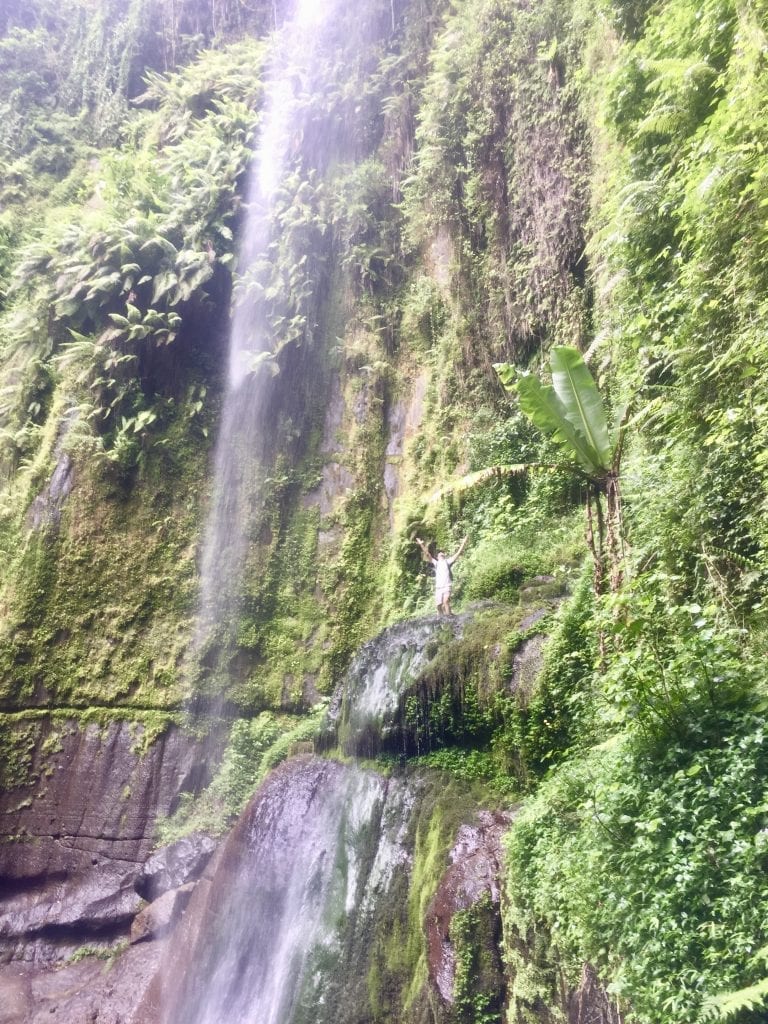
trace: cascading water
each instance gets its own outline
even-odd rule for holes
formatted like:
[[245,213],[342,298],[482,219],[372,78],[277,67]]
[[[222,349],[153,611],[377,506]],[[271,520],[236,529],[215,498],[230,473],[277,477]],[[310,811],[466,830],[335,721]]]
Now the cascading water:
[[384,750],[396,752],[404,739],[401,724],[403,698],[418,680],[420,675],[436,652],[439,643],[460,636],[468,619],[472,618],[473,612],[447,618],[434,616],[397,623],[363,646],[354,659],[327,712],[327,726],[332,743],[337,741],[346,755],[374,757]]
[[[395,942],[391,950],[382,952],[383,937],[408,927],[419,821],[445,787],[444,781],[413,773],[385,777],[374,771],[311,755],[286,760],[267,777],[221,849],[209,879],[198,884],[164,972],[161,1024],[360,1024],[376,1019],[392,1024],[400,1018],[388,1011],[372,1018],[370,986],[393,956],[396,977],[398,957],[407,955]],[[354,747],[361,741],[351,709],[358,698],[362,701],[364,734],[378,751],[397,738],[392,695],[402,695],[429,663],[436,640],[460,634],[464,620],[447,622],[433,616],[391,628],[364,647],[343,680],[337,707],[347,708],[344,719],[330,717]],[[443,894],[439,918],[432,920],[430,942],[443,997],[450,995],[455,963],[448,933],[453,888]],[[495,889],[493,858],[482,855],[454,893],[462,908]],[[382,984],[409,986],[408,974]],[[444,1021],[439,1010],[432,1010],[424,1020]],[[391,681],[391,689],[375,682],[380,676]],[[155,1022],[154,1010],[145,1017]]]
[[206,921],[195,946],[178,957],[164,1000],[171,1008],[166,1024],[319,1024],[343,1019],[337,1000],[341,991],[347,995],[362,981],[359,973],[349,969],[353,935],[363,933],[376,916],[379,898],[390,887],[395,871],[410,860],[404,842],[414,798],[412,792],[400,782],[331,761],[304,758],[286,762],[269,777],[227,841],[212,885],[190,913]]
[[254,513],[259,503],[260,478],[271,437],[268,420],[271,386],[279,365],[272,357],[279,343],[265,316],[255,269],[271,257],[270,246],[275,234],[276,201],[285,172],[300,160],[306,110],[296,100],[300,83],[313,82],[311,72],[340,0],[297,0],[294,13],[274,37],[271,57],[266,71],[264,101],[246,195],[246,212],[238,263],[239,280],[236,286],[230,336],[229,361],[220,426],[214,456],[213,493],[201,558],[200,599],[195,654],[218,626],[231,623],[237,612]]
[[[188,912],[181,946],[172,951],[158,982],[160,992],[147,1015],[169,1024],[290,1024],[337,1019],[331,991],[339,988],[351,935],[377,914],[377,897],[389,888],[395,869],[408,860],[404,839],[415,794],[402,783],[333,762],[307,759],[288,762],[268,778],[227,842],[208,892],[199,888]],[[317,59],[342,0],[297,0],[295,10],[273,39],[258,138],[248,184],[221,423],[215,449],[212,503],[202,551],[200,600],[194,658],[218,632],[229,629],[237,615],[262,473],[269,460],[268,410],[276,365],[275,339],[265,318],[256,269],[268,259],[277,233],[276,203],[285,175],[302,163],[303,114],[296,88],[317,87]],[[210,717],[220,710],[215,697],[205,703]],[[202,923],[190,950],[185,937],[195,933],[195,920]]]

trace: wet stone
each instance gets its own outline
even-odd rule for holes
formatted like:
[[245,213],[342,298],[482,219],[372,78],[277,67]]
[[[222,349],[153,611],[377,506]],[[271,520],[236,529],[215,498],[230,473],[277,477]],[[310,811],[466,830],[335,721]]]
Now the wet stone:
[[157,939],[168,933],[185,909],[196,884],[195,882],[190,882],[180,887],[168,891],[136,915],[131,926],[130,941],[133,945],[138,942]]
[[136,891],[146,900],[153,901],[170,890],[176,889],[198,879],[216,848],[216,842],[209,836],[203,833],[193,833],[161,849],[151,856],[143,866],[135,882]]
[[477,904],[485,895],[489,897],[494,917],[499,918],[499,905],[501,888],[502,838],[511,823],[513,814],[483,811],[478,813],[474,821],[461,827],[449,856],[449,866],[442,878],[427,912],[426,921],[429,979],[445,1003],[452,1004],[456,962],[455,952],[450,937],[451,923],[455,915]]
[[329,708],[326,726],[329,737],[337,732],[340,744],[347,755],[374,756],[383,750],[397,748],[400,743],[400,700],[414,685],[443,642],[460,637],[473,611],[450,617],[434,615],[397,623],[363,646],[351,665]]

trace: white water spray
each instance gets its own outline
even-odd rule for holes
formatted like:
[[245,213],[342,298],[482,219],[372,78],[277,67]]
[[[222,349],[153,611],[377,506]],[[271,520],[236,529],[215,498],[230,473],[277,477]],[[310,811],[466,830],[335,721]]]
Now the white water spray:
[[230,337],[228,371],[220,426],[215,450],[212,501],[202,548],[200,598],[194,653],[198,653],[209,636],[218,626],[230,627],[237,613],[240,593],[251,538],[249,534],[260,496],[260,468],[264,466],[269,441],[265,434],[264,409],[272,389],[276,363],[269,358],[270,338],[253,294],[252,269],[268,258],[274,231],[276,197],[285,174],[298,158],[303,132],[303,112],[296,95],[303,77],[314,67],[340,0],[299,0],[292,18],[274,35],[272,56],[267,69],[261,120],[246,193],[246,215],[238,260],[239,281],[236,286]]

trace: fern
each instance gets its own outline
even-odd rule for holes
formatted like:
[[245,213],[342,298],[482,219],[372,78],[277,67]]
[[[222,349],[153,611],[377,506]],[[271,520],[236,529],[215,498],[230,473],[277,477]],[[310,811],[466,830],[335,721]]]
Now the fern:
[[702,1006],[701,1017],[702,1021],[727,1021],[739,1013],[754,1010],[764,1005],[765,1001],[768,996],[768,977],[755,984],[738,990],[723,993],[706,998]]

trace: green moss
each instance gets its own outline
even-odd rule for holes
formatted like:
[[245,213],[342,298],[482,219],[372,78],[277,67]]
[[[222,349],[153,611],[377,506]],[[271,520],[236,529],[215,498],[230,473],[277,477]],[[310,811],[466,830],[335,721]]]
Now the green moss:
[[455,1016],[458,1024],[499,1024],[505,1002],[505,989],[503,977],[503,967],[500,956],[497,914],[489,894],[485,895],[469,908],[454,914],[450,927],[450,937],[455,953],[455,971],[454,984]]
[[428,908],[448,864],[448,854],[460,825],[477,807],[478,791],[441,773],[421,772],[410,776],[417,789],[418,810],[412,822],[414,852],[409,882],[399,875],[390,897],[386,918],[377,934],[371,938],[372,952],[367,975],[367,986],[372,1020],[378,1024],[395,1018],[411,1024],[422,1021],[444,1019],[445,1011],[431,995],[427,982],[427,953],[424,927]]
[[5,790],[30,785],[50,776],[57,761],[55,757],[63,751],[66,735],[94,724],[105,730],[114,722],[126,722],[130,724],[134,738],[133,751],[138,758],[145,756],[155,742],[173,725],[183,726],[182,716],[156,711],[139,711],[129,708],[96,707],[85,709],[70,708],[48,709],[34,709],[0,714],[0,787]]
[[509,750],[514,750],[523,784],[528,785],[534,777],[540,776],[552,765],[564,759],[575,749],[586,749],[597,737],[595,699],[593,669],[598,656],[590,571],[585,571],[573,597],[563,606],[554,624],[551,637],[545,651],[544,665],[533,691],[509,726],[503,741]]
[[[359,401],[366,405],[366,418],[360,423],[353,416],[346,445],[348,467],[357,484],[346,494],[334,518],[342,531],[341,544],[337,554],[320,567],[320,583],[327,603],[329,622],[328,649],[320,680],[321,689],[327,691],[338,681],[354,650],[370,635],[376,616],[379,590],[375,551],[377,528],[380,524],[382,483],[382,469],[384,461],[384,400],[386,391],[385,372],[375,363],[361,374],[352,374],[347,383],[346,404],[349,414]],[[376,343],[368,340],[367,344],[377,349]]]
[[94,470],[81,464],[58,531],[28,532],[18,559],[6,571],[5,597],[8,607],[0,656],[0,697],[7,707],[39,702],[79,707],[119,703],[141,707],[174,708],[183,697],[178,672],[195,601],[196,579],[192,542],[199,527],[197,488],[205,466],[205,453],[170,431],[165,449],[148,462],[145,475],[127,495]]
[[529,698],[528,684],[522,685],[516,677],[515,657],[524,641],[547,634],[551,620],[551,609],[545,606],[534,623],[521,630],[521,624],[528,609],[500,606],[479,613],[467,622],[462,637],[436,644],[432,658],[411,690],[402,696],[401,722],[409,752],[417,754],[421,763],[439,767],[465,780],[483,780],[498,795],[513,793],[527,781],[527,769],[521,760],[519,735]]
[[215,834],[223,832],[243,809],[260,783],[273,768],[293,754],[311,752],[324,707],[305,717],[278,715],[266,710],[252,719],[239,719],[234,722],[216,774],[208,787],[200,795],[184,794],[178,808],[170,818],[157,824],[158,845],[163,845],[194,831],[202,830]]
[[38,739],[38,729],[32,721],[15,719],[2,715],[0,719],[0,784],[3,790],[10,790],[29,781]]

